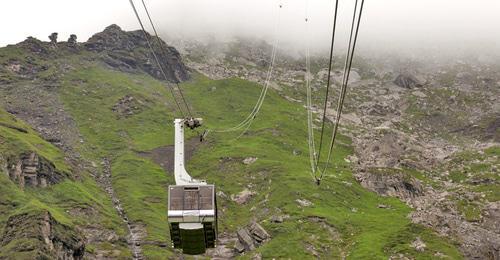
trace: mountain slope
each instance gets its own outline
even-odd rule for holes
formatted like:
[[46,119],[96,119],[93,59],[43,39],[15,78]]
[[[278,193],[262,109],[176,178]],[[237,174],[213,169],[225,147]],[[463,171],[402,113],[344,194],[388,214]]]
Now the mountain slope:
[[[127,245],[118,237],[126,235],[121,225],[121,221],[113,208],[110,200],[95,182],[88,174],[75,171],[64,159],[64,155],[60,150],[41,138],[26,124],[0,109],[0,135],[1,145],[0,156],[3,172],[0,176],[1,187],[0,192],[1,197],[0,206],[0,223],[2,230],[0,237],[0,258],[11,259],[44,257],[53,258],[66,255],[81,258],[86,250],[91,251],[105,243],[110,243],[103,238],[96,238],[92,236],[93,230],[99,230],[99,234],[109,236],[115,248],[122,249]],[[130,254],[124,253],[124,257]]]
[[[69,176],[64,181],[45,188],[39,187],[23,191],[2,175],[2,189],[8,197],[6,205],[19,196],[39,199],[40,203],[29,203],[28,199],[19,200],[15,209],[8,208],[2,216],[16,216],[16,209],[32,205],[48,210],[61,225],[85,230],[85,258],[98,258],[104,255],[114,258],[143,257],[150,259],[163,259],[179,256],[179,252],[171,249],[166,218],[167,186],[173,183],[172,173],[165,170],[169,165],[162,165],[148,154],[156,154],[160,159],[172,155],[167,149],[173,142],[173,119],[177,115],[167,86],[172,83],[160,81],[141,68],[130,71],[109,63],[102,53],[91,50],[65,48],[62,42],[56,48],[44,43],[36,43],[47,49],[45,55],[20,46],[11,46],[1,49],[3,107],[32,124],[48,140],[62,148],[71,165],[59,162],[62,152],[40,139],[44,144],[58,151],[59,157],[45,156]],[[247,134],[236,140],[240,133],[210,133],[206,142],[200,145],[193,142],[194,151],[188,163],[188,170],[193,176],[216,184],[218,189],[220,246],[206,255],[214,257],[248,257],[305,259],[312,258],[384,259],[401,254],[418,259],[427,259],[439,255],[459,260],[461,255],[453,243],[427,228],[414,224],[407,218],[410,208],[396,198],[382,197],[363,188],[354,177],[348,158],[353,154],[352,142],[347,136],[341,136],[331,171],[320,187],[314,184],[308,172],[306,113],[302,106],[270,91],[262,110]],[[191,78],[181,84],[196,116],[204,117],[208,129],[234,126],[248,114],[259,94],[261,86],[241,79],[212,80],[193,72]],[[240,254],[236,232],[253,222],[260,223],[272,238],[254,250]],[[82,218],[68,214],[76,208],[86,208],[101,218]],[[0,252],[21,257],[22,251],[2,246]],[[116,233],[116,239],[100,240],[102,229]],[[69,124],[45,124],[63,114]],[[425,240],[426,250],[418,250],[411,244],[418,240]],[[42,109],[36,113],[28,109],[28,103],[36,103]],[[196,133],[188,132],[188,138],[196,138]],[[3,235],[8,230],[2,219]],[[49,68],[44,70],[33,69],[43,66]],[[18,136],[19,140],[26,141],[24,136]]]

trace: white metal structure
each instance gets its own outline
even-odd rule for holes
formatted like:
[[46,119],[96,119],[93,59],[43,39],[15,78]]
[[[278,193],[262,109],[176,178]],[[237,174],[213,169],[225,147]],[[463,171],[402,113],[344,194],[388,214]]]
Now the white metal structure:
[[[185,168],[185,159],[184,130],[184,126],[188,123],[187,119],[174,119],[175,131],[175,135],[174,168],[174,172],[176,185],[193,185],[191,184],[200,185],[206,185],[205,181],[196,180],[191,177],[187,172]],[[201,125],[201,119],[190,119],[193,120],[197,120]]]
[[185,168],[184,135],[184,128],[187,127],[193,129],[201,125],[201,119],[174,119],[175,131],[174,166],[174,172],[176,185],[169,185],[168,220],[170,224],[171,237],[174,248],[181,248],[185,254],[201,254],[205,252],[206,248],[215,247],[215,243],[217,234],[217,214],[215,194],[215,185],[209,185],[204,181],[193,179],[187,172]]

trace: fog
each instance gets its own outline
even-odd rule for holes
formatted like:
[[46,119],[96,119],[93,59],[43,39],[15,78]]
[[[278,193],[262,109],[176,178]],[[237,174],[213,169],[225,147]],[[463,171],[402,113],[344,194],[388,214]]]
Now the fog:
[[[438,54],[471,53],[486,55],[500,55],[500,0],[366,0],[359,38],[359,50],[363,52],[396,52],[407,53],[432,52]],[[165,38],[204,39],[211,37],[222,40],[230,39],[236,36],[259,38],[271,41],[277,37],[282,47],[297,51],[303,50],[307,39],[314,50],[321,51],[327,50],[331,35],[334,1],[330,0],[145,0],[160,32]],[[51,0],[41,1],[31,0],[3,0],[0,12],[0,46],[18,42],[31,35],[46,41],[50,33],[56,31],[60,33],[60,39],[65,40],[69,34],[74,33],[83,41],[109,24],[115,23],[128,30],[139,28],[128,0],[89,0],[85,1]],[[339,47],[346,42],[354,0],[340,0],[338,34]],[[142,2],[135,0],[137,7],[142,11]],[[309,21],[307,31],[305,20],[307,16]],[[147,18],[141,13],[145,23]]]

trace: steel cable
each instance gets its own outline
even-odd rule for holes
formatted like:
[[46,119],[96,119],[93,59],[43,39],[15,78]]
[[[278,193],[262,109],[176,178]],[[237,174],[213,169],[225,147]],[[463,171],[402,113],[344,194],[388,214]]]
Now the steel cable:
[[[168,81],[168,78],[165,73],[157,56],[155,52],[149,39],[149,35],[145,29],[145,28],[140,17],[133,1],[134,0],[129,0],[130,3],[138,21],[144,35],[149,48],[165,80]],[[181,114],[181,115],[184,119],[185,116],[181,107],[178,101],[177,100],[173,87],[169,86],[170,87],[170,91],[172,95],[178,109]]]

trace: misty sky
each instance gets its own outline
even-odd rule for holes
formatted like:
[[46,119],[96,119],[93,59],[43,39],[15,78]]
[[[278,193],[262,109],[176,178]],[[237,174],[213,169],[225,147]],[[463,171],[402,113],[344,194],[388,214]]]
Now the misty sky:
[[[307,37],[311,40],[311,45],[319,49],[327,48],[330,35],[334,0],[145,0],[162,35],[197,38],[213,35],[219,38],[231,37],[235,35],[257,37],[270,40],[275,37],[275,28],[278,28],[278,36],[283,45],[302,48]],[[440,51],[460,51],[466,49],[479,51],[500,53],[500,0],[366,0],[359,45],[360,48],[397,50],[412,49],[432,49]],[[59,32],[60,40],[66,40],[70,34],[75,33],[80,41],[85,41],[94,33],[101,30],[109,24],[115,23],[128,30],[139,28],[128,0],[3,0],[0,12],[0,46],[19,42],[31,35],[43,40],[48,40],[47,36],[52,32]],[[354,0],[340,0],[340,32],[345,36],[352,9]],[[310,31],[306,34],[304,19],[307,13],[310,21]],[[135,0],[137,6],[142,8],[140,0]],[[280,10],[279,4],[284,5]]]

